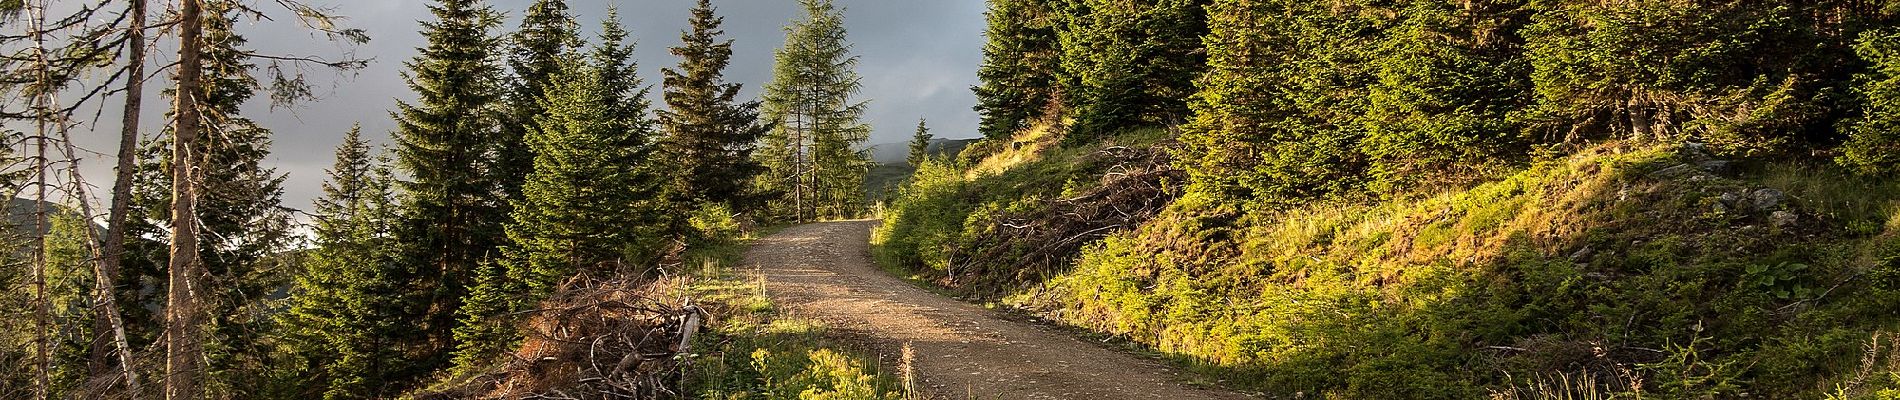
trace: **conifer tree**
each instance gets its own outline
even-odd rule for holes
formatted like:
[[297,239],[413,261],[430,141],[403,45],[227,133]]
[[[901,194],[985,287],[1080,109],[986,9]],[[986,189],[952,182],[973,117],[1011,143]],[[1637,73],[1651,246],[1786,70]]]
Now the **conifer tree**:
[[[396,166],[410,178],[402,184],[406,262],[418,271],[407,284],[417,298],[409,320],[414,322],[420,336],[410,340],[441,345],[456,342],[450,336],[460,336],[456,314],[475,276],[476,266],[496,255],[496,247],[504,238],[499,225],[506,217],[501,195],[505,180],[495,165],[500,122],[497,112],[501,91],[496,82],[500,69],[493,62],[499,41],[491,32],[499,23],[501,17],[481,0],[440,0],[429,8],[437,20],[424,23],[423,34],[428,43],[408,65],[407,82],[419,97],[414,103],[400,101],[394,114],[398,129],[395,134]],[[416,361],[424,367],[444,363],[449,347],[423,350]]]
[[1861,58],[1872,64],[1872,70],[1862,77],[1857,90],[1865,99],[1865,115],[1850,128],[1850,137],[1842,149],[1841,163],[1868,175],[1889,175],[1900,171],[1900,34],[1890,29],[1865,33],[1857,45]]
[[90,378],[87,366],[89,347],[94,332],[92,328],[91,295],[93,275],[91,267],[92,254],[85,228],[88,221],[70,210],[62,210],[49,215],[44,248],[44,259],[46,263],[47,301],[54,322],[49,376],[51,385],[49,392],[51,398],[82,398],[86,381]]
[[930,158],[929,147],[934,137],[930,132],[925,120],[921,118],[909,146],[909,155],[907,159],[908,163],[913,167],[921,167],[924,162]]
[[523,198],[513,206],[513,221],[507,227],[511,239],[500,267],[489,270],[506,276],[484,276],[464,313],[472,327],[485,329],[487,338],[457,357],[461,365],[500,350],[513,336],[505,322],[486,317],[527,306],[551,294],[561,282],[580,272],[615,274],[626,266],[647,264],[657,246],[657,213],[661,210],[657,182],[650,159],[654,129],[647,115],[648,103],[631,59],[633,49],[612,11],[602,29],[601,41],[586,58],[574,53],[566,56],[542,107],[547,111],[538,118],[526,141],[535,154],[534,167],[523,188]]
[[[731,40],[720,40],[723,18],[718,16],[708,0],[699,0],[691,12],[690,28],[682,33],[682,44],[670,50],[681,59],[677,67],[663,69],[663,96],[668,108],[657,113],[663,135],[661,151],[671,172],[666,190],[678,216],[696,205],[722,203],[740,210],[749,210],[756,206],[757,198],[749,190],[752,179],[764,169],[751,157],[757,143],[771,128],[759,122],[759,102],[742,102],[737,99],[742,85],[724,82],[723,71],[729,64],[731,53]],[[672,232],[685,233],[684,220],[676,219],[670,223]]]
[[1204,8],[1210,0],[1065,0],[1063,27],[1059,31],[1063,85],[1079,138],[1131,127],[1167,125],[1184,120],[1189,116],[1186,99],[1195,92],[1194,81],[1205,68],[1206,59],[1201,38],[1208,31]]
[[1451,170],[1445,165],[1472,165],[1522,154],[1518,130],[1507,115],[1528,103],[1518,30],[1525,22],[1517,4],[1506,2],[1469,3],[1464,7],[1427,0],[1393,6],[1386,2],[1346,1],[1324,4],[1276,0],[1222,0],[1209,7],[1208,72],[1197,84],[1200,90],[1192,104],[1197,116],[1183,131],[1181,157],[1199,190],[1273,202],[1295,202],[1389,190]]
[[[1184,128],[1180,138],[1184,148],[1180,157],[1199,191],[1245,199],[1283,191],[1278,177],[1250,171],[1278,171],[1276,163],[1306,162],[1317,181],[1338,180],[1338,175],[1316,173],[1322,168],[1344,163],[1337,155],[1338,147],[1352,143],[1333,140],[1314,140],[1315,145],[1297,145],[1304,137],[1281,131],[1295,114],[1294,105],[1281,101],[1294,88],[1279,84],[1302,68],[1319,68],[1308,58],[1297,56],[1301,48],[1319,45],[1318,41],[1335,39],[1334,35],[1321,29],[1327,23],[1324,16],[1312,14],[1318,6],[1290,0],[1221,0],[1208,7],[1209,31],[1207,38],[1208,70],[1199,83],[1199,92],[1191,103],[1196,117]],[[1274,145],[1283,142],[1295,142],[1280,148]],[[1287,60],[1283,63],[1262,61],[1267,59]],[[1305,158],[1280,154],[1307,154]],[[1296,18],[1279,19],[1286,15],[1300,16]]]
[[1521,28],[1528,22],[1523,1],[1501,0],[1457,4],[1434,0],[1411,0],[1401,5],[1394,23],[1373,40],[1366,65],[1373,82],[1367,89],[1366,113],[1356,116],[1367,132],[1359,150],[1367,155],[1369,189],[1382,192],[1405,187],[1419,181],[1430,180],[1441,173],[1477,170],[1501,160],[1519,160],[1526,151],[1521,125],[1509,114],[1530,107],[1528,68],[1522,60]]
[[496,141],[497,157],[495,166],[506,201],[518,200],[523,182],[532,169],[533,155],[524,139],[535,126],[534,119],[545,111],[542,102],[558,73],[562,56],[579,45],[580,40],[575,22],[564,0],[535,0],[524,13],[520,28],[511,35],[509,65],[513,74],[507,99],[507,119],[501,126],[501,134]]
[[1061,19],[1052,6],[1061,0],[992,0],[986,15],[987,24],[982,63],[978,70],[979,85],[973,88],[977,98],[975,109],[980,115],[979,132],[990,138],[1006,138],[1035,121],[1057,112],[1063,102],[1058,77],[1062,54],[1057,34]]
[[361,137],[360,127],[353,127],[336,150],[335,161],[313,210],[314,248],[310,249],[302,270],[297,273],[286,312],[276,316],[284,328],[285,349],[294,364],[284,379],[298,391],[281,395],[333,399],[367,399],[388,397],[402,375],[406,346],[393,340],[404,336],[403,285],[398,279],[408,274],[398,258],[397,238],[391,235],[398,222],[388,161],[376,157],[370,144]]
[[646,255],[629,253],[653,238],[644,228],[651,227],[656,197],[648,159],[654,128],[646,115],[648,104],[631,58],[633,47],[626,42],[626,31],[611,17],[603,25],[601,41],[594,49],[590,59],[571,58],[544,105],[548,111],[536,120],[537,128],[528,142],[537,157],[509,231],[513,244],[510,257],[512,278],[526,282],[531,300],[551,293],[554,285],[582,269],[620,261],[639,262]]
[[169,399],[197,399],[205,393],[204,384],[208,377],[205,349],[205,292],[197,289],[205,286],[207,273],[197,259],[200,248],[198,241],[199,227],[194,221],[197,215],[198,178],[194,145],[206,131],[203,117],[209,114],[199,101],[198,93],[217,86],[208,84],[203,75],[205,64],[203,56],[207,41],[203,40],[205,20],[204,4],[197,0],[183,0],[179,10],[179,72],[174,76],[177,83],[174,95],[172,153],[175,159],[169,173],[172,179],[169,215],[170,238],[166,255],[166,293],[164,311],[164,356],[163,393]]
[[[859,120],[865,108],[864,102],[851,99],[862,87],[855,69],[857,58],[851,54],[841,14],[829,0],[802,0],[807,16],[787,28],[786,44],[777,52],[774,79],[766,88],[765,101],[766,115],[776,125],[766,139],[771,151],[762,153],[762,161],[770,170],[764,183],[769,193],[783,193],[792,196],[793,219],[852,216],[857,213],[864,203],[863,180],[869,165],[868,156],[857,150],[869,136],[869,127]],[[790,187],[778,184],[788,182]]]
[[1851,103],[1841,101],[1853,74],[1867,65],[1852,61],[1855,41],[1862,30],[1891,24],[1891,12],[1865,2],[1826,0],[1766,4],[1740,1],[1710,2],[1641,1],[1623,4],[1582,1],[1534,2],[1537,13],[1526,30],[1526,62],[1530,64],[1536,107],[1524,112],[1534,121],[1531,133],[1543,141],[1577,143],[1587,140],[1624,139],[1658,143],[1701,141],[1720,153],[1742,154],[1785,151],[1809,141],[1831,141],[1838,137],[1835,122]]

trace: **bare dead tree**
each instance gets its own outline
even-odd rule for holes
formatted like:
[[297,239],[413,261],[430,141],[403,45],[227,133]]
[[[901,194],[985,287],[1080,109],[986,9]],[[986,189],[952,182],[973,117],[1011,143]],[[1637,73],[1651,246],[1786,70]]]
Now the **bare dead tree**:
[[51,367],[50,351],[51,345],[49,331],[51,323],[47,287],[45,257],[46,208],[46,174],[47,164],[45,154],[52,82],[50,60],[46,46],[46,4],[44,0],[39,0],[28,8],[36,69],[33,107],[36,130],[34,138],[37,154],[33,161],[33,171],[36,194],[35,199],[32,269],[34,292],[36,330],[35,335],[35,398],[48,399],[51,395],[50,371]]
[[[127,215],[129,211],[134,172],[144,87],[145,37],[147,0],[130,0],[126,13],[130,15],[125,31],[127,77],[123,92],[125,97],[121,122],[121,133],[104,244],[95,269],[95,283],[99,291],[97,303],[104,318],[95,318],[95,332],[112,332],[112,344],[117,347],[121,369],[134,397],[139,393],[136,375],[130,361],[130,349],[126,340],[122,315],[117,305],[116,286],[124,251]],[[90,350],[90,371],[95,377],[108,373],[109,350],[104,340],[94,340]],[[88,199],[81,196],[81,205]]]
[[[55,189],[74,200],[85,221],[96,218],[82,177],[78,172],[78,150],[69,139],[76,112],[93,100],[115,94],[124,95],[118,169],[105,233],[86,223],[93,269],[94,327],[98,336],[90,343],[88,369],[95,378],[121,375],[107,386],[87,385],[86,398],[98,398],[116,394],[121,383],[131,399],[142,394],[117,297],[117,278],[125,246],[137,145],[146,71],[147,30],[169,28],[179,30],[181,61],[155,67],[160,71],[176,67],[180,86],[176,117],[182,139],[174,142],[175,169],[174,198],[186,203],[174,205],[173,232],[182,234],[173,244],[169,281],[175,279],[166,313],[167,369],[185,373],[166,376],[166,395],[172,398],[194,398],[203,391],[203,328],[208,274],[196,259],[196,197],[199,163],[194,137],[207,137],[208,121],[219,119],[200,105],[203,80],[203,8],[212,1],[227,2],[243,14],[270,21],[268,14],[231,0],[180,0],[178,19],[148,24],[149,0],[91,0],[70,13],[52,16],[46,0],[0,1],[0,27],[23,18],[28,26],[23,33],[0,32],[0,44],[11,53],[0,54],[0,91],[18,94],[0,99],[0,120],[34,121],[35,134],[14,143],[32,156],[0,170],[9,183],[25,181],[35,185],[29,195],[36,198],[31,286],[33,295],[34,354],[30,367],[40,370],[32,381],[40,398],[50,396],[51,330],[43,246],[45,227]],[[364,68],[369,61],[348,57],[333,61],[314,56],[246,54],[269,61],[273,108],[315,98],[302,73],[305,64],[346,71]],[[357,45],[369,39],[362,30],[340,28],[330,11],[289,0],[277,0],[302,26]],[[66,161],[69,187],[53,188],[53,170],[61,161],[52,152]],[[125,4],[116,18],[106,10]],[[200,55],[192,60],[182,59],[193,51]],[[286,72],[285,64],[296,67],[295,73]],[[72,99],[68,106],[59,106],[63,99]]]
[[203,115],[198,99],[203,87],[202,36],[203,21],[201,0],[181,0],[179,28],[179,66],[176,79],[172,150],[171,227],[172,235],[168,257],[168,293],[165,314],[164,342],[166,346],[164,388],[165,398],[169,400],[196,400],[202,398],[205,369],[202,337],[205,332],[203,308],[198,299],[203,293],[203,274],[199,272],[196,209],[196,156],[193,148],[203,130]]

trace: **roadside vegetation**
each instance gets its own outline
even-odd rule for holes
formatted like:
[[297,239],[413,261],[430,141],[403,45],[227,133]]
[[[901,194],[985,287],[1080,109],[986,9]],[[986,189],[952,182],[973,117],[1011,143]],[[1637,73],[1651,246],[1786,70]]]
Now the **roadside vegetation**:
[[743,253],[753,239],[776,229],[748,233],[722,213],[705,213],[693,218],[695,227],[708,235],[683,255],[674,275],[635,279],[575,277],[523,319],[524,341],[501,362],[475,373],[447,377],[415,395],[424,399],[501,398],[551,396],[722,399],[802,399],[867,400],[901,399],[905,394],[900,376],[882,368],[876,355],[830,332],[822,323],[783,313],[766,295],[763,278],[742,269]]
[[[1063,254],[1036,253],[1040,241],[989,241],[990,233],[1059,220],[1059,200],[1098,186],[1111,167],[1087,167],[1100,149],[1128,144],[1112,139],[1101,144],[1052,148],[1031,155],[995,154],[963,165],[990,165],[1001,173],[983,173],[944,164],[926,165],[892,206],[874,239],[879,262],[966,295],[1146,345],[1232,386],[1281,394],[1319,389],[1347,397],[1466,398],[1525,393],[1589,378],[1598,394],[1669,398],[1723,398],[1740,396],[1874,398],[1899,386],[1891,334],[1900,324],[1900,265],[1900,183],[1858,176],[1830,162],[1772,161],[1720,163],[1701,146],[1600,145],[1459,189],[1405,194],[1380,202],[1326,203],[1286,209],[1244,208],[1191,194],[1174,201],[1153,218]],[[990,263],[959,256],[972,253],[1014,255]],[[1070,227],[1055,238],[1081,234],[1094,228]]]
[[1132,4],[1109,0],[992,0],[986,57],[976,90],[986,138],[954,161],[925,165],[891,205],[874,239],[879,262],[952,291],[1146,346],[1228,385],[1288,398],[1892,398],[1900,388],[1892,335],[1900,326],[1900,186],[1892,176],[1893,10],[1847,2],[1789,4],[1565,1],[1521,2],[1190,0]]

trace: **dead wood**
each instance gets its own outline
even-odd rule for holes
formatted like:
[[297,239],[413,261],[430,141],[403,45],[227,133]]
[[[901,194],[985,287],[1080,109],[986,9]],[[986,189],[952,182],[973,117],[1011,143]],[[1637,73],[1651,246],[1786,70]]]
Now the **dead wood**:
[[1013,286],[1040,282],[1064,270],[1086,245],[1139,225],[1156,216],[1179,196],[1179,185],[1185,178],[1185,172],[1171,166],[1166,147],[1134,148],[1115,146],[1101,149],[1093,156],[1111,159],[1114,164],[1101,176],[1099,185],[1074,196],[1052,200],[1032,211],[994,214],[988,227],[960,246],[950,249],[951,262],[946,284],[984,295],[998,294]]
[[673,305],[663,300],[672,280],[653,281],[625,278],[599,280],[581,275],[569,281],[538,309],[523,313],[523,341],[503,364],[457,388],[419,397],[425,399],[645,399],[684,398],[679,386],[689,365],[690,339],[708,315],[688,300]]

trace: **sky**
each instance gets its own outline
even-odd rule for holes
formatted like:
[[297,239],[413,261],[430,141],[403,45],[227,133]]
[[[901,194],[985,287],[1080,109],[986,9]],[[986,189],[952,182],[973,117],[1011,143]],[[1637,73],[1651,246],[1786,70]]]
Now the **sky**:
[[[274,132],[273,154],[266,164],[287,175],[283,205],[305,211],[319,194],[325,171],[333,161],[333,150],[353,123],[362,125],[365,135],[384,145],[395,125],[389,114],[397,102],[415,99],[402,79],[403,65],[424,45],[419,21],[433,19],[424,0],[311,0],[310,4],[329,7],[346,18],[341,25],[367,30],[372,39],[368,44],[348,47],[333,43],[281,17],[278,21],[242,21],[238,28],[258,53],[335,59],[346,55],[373,60],[366,69],[342,74],[324,70],[306,70],[320,99],[274,110],[263,93],[245,108],[245,115]],[[907,141],[920,118],[927,119],[937,138],[977,138],[972,87],[981,55],[984,4],[983,0],[834,0],[842,9],[863,85],[859,98],[869,102],[864,120],[874,128],[869,145]],[[608,7],[618,7],[621,20],[636,42],[635,57],[642,80],[654,87],[651,94],[658,108],[660,69],[678,63],[666,48],[677,44],[694,0],[568,0],[570,8],[589,38],[593,38]],[[743,96],[754,99],[770,78],[774,50],[784,43],[784,27],[803,13],[796,0],[714,0],[728,38],[734,40],[732,65],[726,71],[727,80],[743,84]],[[104,117],[81,127],[82,168],[98,205],[112,179],[111,166],[118,136],[117,99],[107,99]],[[166,73],[149,82],[142,130],[148,136],[159,131],[167,100],[156,93],[170,82]],[[511,31],[531,0],[489,0],[490,5],[509,16],[502,30]],[[176,54],[154,54],[155,63],[171,62]],[[259,1],[260,9],[284,14],[269,1]]]

